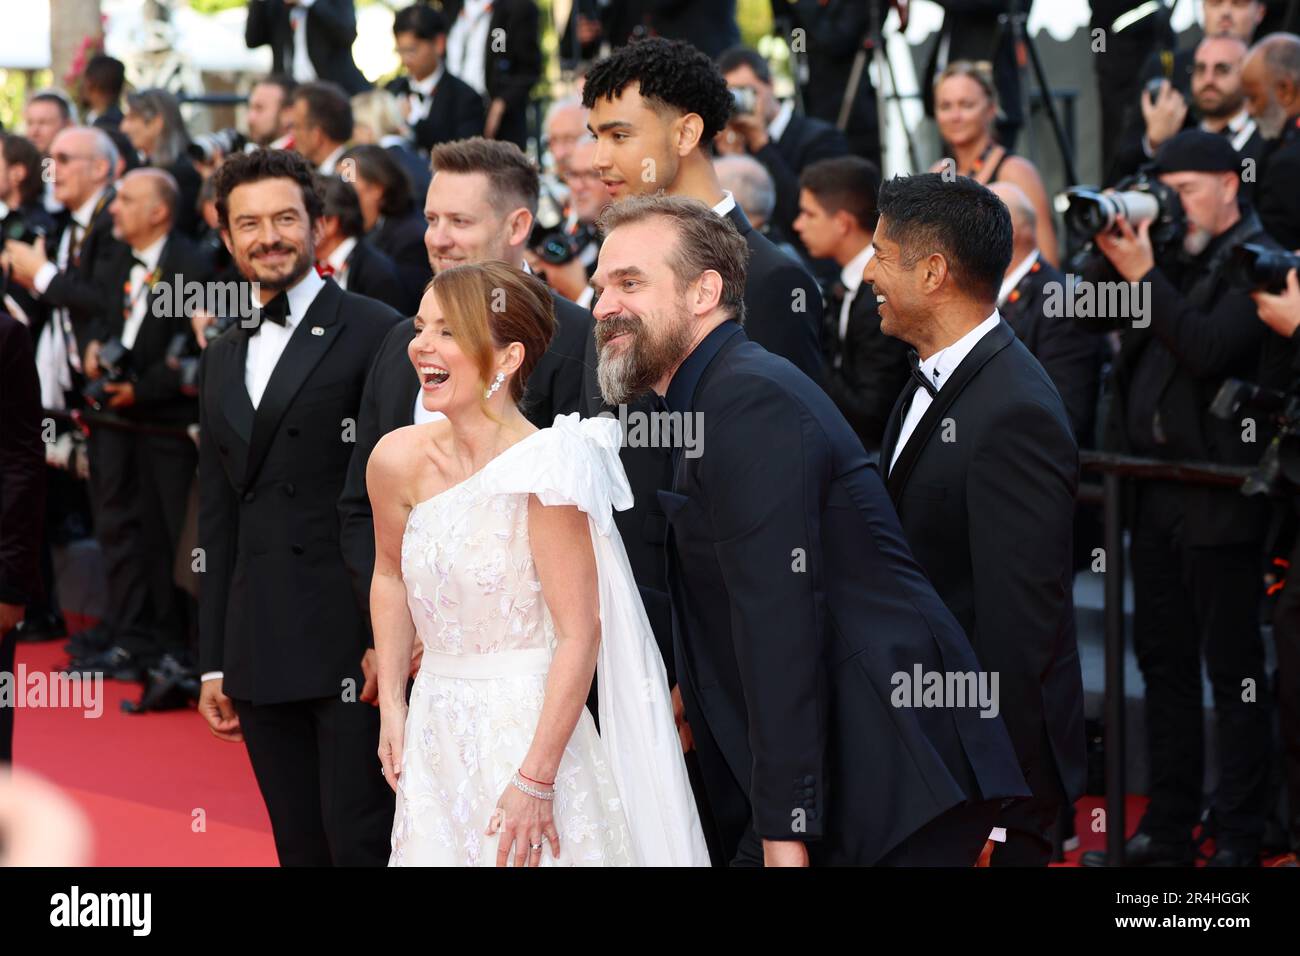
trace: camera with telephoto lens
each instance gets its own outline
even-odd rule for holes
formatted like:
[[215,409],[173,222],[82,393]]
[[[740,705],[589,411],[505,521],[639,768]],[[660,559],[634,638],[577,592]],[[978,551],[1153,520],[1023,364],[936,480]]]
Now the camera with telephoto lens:
[[89,407],[96,411],[103,411],[108,405],[111,395],[106,386],[110,383],[114,384],[135,381],[135,375],[132,366],[132,353],[119,338],[112,338],[102,344],[99,351],[98,360],[101,375],[82,390],[83,398]]
[[243,150],[249,140],[235,128],[225,128],[212,133],[195,136],[186,149],[192,160],[210,164],[218,153],[224,156]]
[[1293,269],[1300,270],[1300,257],[1289,252],[1255,243],[1243,243],[1233,248],[1227,270],[1228,280],[1237,286],[1277,294],[1285,291],[1288,272]]
[[1265,450],[1255,469],[1242,485],[1242,494],[1290,497],[1300,485],[1300,393],[1273,390],[1237,378],[1229,378],[1224,381],[1209,408],[1210,413],[1223,421],[1238,422],[1242,407],[1255,409],[1265,414],[1278,428]]
[[1179,248],[1186,231],[1185,214],[1177,191],[1143,172],[1120,182],[1113,192],[1086,187],[1071,187],[1061,195],[1064,200],[1063,217],[1068,228],[1078,236],[1091,237],[1115,230],[1122,219],[1135,229],[1143,222],[1149,223],[1149,234],[1155,251]]
[[737,114],[753,114],[757,111],[758,103],[758,93],[754,88],[747,86],[729,88],[733,103],[733,111]]

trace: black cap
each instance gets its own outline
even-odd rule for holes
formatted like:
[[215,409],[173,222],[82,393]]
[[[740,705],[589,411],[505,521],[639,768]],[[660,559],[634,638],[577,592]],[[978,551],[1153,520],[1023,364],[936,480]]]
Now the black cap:
[[1150,169],[1156,173],[1193,172],[1241,172],[1241,157],[1226,136],[1197,129],[1182,130],[1159,148]]

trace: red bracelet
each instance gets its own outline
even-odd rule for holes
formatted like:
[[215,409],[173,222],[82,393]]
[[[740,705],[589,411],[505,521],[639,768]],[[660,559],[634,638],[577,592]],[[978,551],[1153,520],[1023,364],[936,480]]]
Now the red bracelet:
[[528,781],[541,786],[547,786],[554,787],[554,781],[548,783],[548,782],[541,781],[531,777],[523,773],[522,770],[518,770],[519,776]]

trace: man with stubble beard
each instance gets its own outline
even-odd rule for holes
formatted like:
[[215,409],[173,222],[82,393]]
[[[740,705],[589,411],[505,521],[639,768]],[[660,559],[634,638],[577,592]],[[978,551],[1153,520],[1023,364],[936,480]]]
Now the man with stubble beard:
[[367,368],[384,335],[400,317],[383,303],[344,291],[313,268],[323,207],[306,160],[285,150],[261,150],[228,158],[215,175],[222,238],[243,278],[253,283],[254,310],[205,349],[200,372],[200,490],[199,543],[205,564],[200,597],[201,713],[219,740],[244,741],[269,813],[281,865],[383,865],[387,859],[395,802],[376,765],[379,725],[373,660],[364,619],[349,592],[336,508],[354,446],[353,434]]

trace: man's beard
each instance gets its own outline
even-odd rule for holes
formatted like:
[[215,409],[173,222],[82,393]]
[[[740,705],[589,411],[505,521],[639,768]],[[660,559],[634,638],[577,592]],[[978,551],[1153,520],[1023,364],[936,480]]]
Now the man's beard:
[[[313,265],[313,257],[308,247],[296,250],[284,242],[269,246],[259,246],[249,251],[245,276],[248,281],[258,282],[261,288],[275,292],[283,291],[297,284]],[[258,264],[254,256],[259,256],[268,252],[281,252],[293,256],[289,272],[282,274],[263,275],[258,270]]]
[[1261,116],[1256,118],[1256,124],[1263,138],[1273,140],[1279,137],[1288,118],[1286,112],[1277,102],[1272,101]]
[[[685,310],[678,308],[660,336],[651,333],[639,317],[626,312],[601,321],[595,326],[598,357],[597,374],[602,396],[608,405],[617,406],[647,392],[677,363],[684,358],[691,345],[690,325]],[[606,343],[616,336],[628,333],[628,339],[618,348],[607,348]]]
[[1189,223],[1189,228],[1184,238],[1183,246],[1186,253],[1194,258],[1202,254],[1209,245],[1213,237],[1209,231],[1198,227],[1191,227]]

